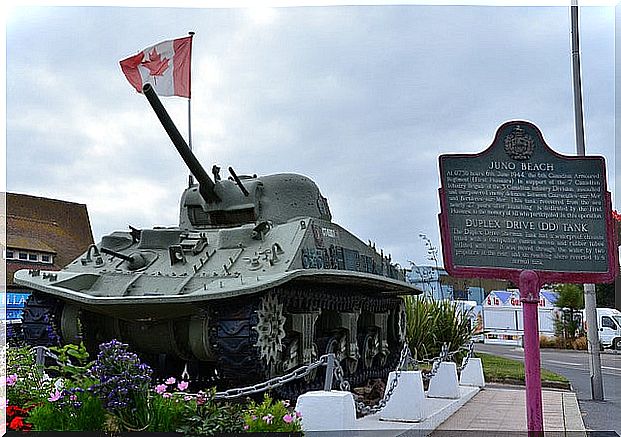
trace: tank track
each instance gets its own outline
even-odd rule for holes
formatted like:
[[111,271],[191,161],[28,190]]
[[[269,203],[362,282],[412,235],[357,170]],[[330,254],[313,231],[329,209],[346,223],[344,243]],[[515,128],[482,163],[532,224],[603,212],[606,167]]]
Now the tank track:
[[[213,308],[210,317],[215,322],[210,332],[210,341],[216,352],[218,373],[223,387],[237,387],[254,384],[264,381],[270,377],[271,371],[261,358],[257,346],[258,334],[256,328],[259,321],[257,314],[261,298],[270,292],[274,293],[284,305],[284,309],[286,313],[321,311],[347,312],[361,310],[373,313],[379,313],[395,310],[402,301],[398,298],[382,298],[358,293],[346,288],[328,290],[311,285],[299,286],[288,285],[272,289],[256,296],[223,303]],[[386,378],[389,372],[395,368],[398,362],[401,345],[394,342],[389,342],[389,355],[383,365],[374,362],[373,367],[365,369],[360,362],[355,373],[344,375],[352,387],[366,384],[371,379]],[[326,370],[320,369],[312,380],[298,380],[276,389],[279,396],[289,399],[295,399],[301,394],[309,390],[322,389]],[[327,344],[331,337],[325,333],[320,337],[316,337],[316,344],[321,345]],[[321,355],[326,351],[320,350],[317,355]],[[336,379],[333,386],[338,387]]]
[[27,299],[22,315],[21,331],[21,335],[24,342],[32,346],[56,346],[60,345],[62,341],[59,324],[63,303],[57,299],[34,292]]

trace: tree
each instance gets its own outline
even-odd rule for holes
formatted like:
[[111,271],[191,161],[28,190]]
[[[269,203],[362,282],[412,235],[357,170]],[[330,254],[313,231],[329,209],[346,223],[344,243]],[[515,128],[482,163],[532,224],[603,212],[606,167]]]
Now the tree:
[[596,295],[597,307],[615,308],[615,282],[608,284],[596,284]]
[[584,299],[583,286],[578,284],[557,284],[554,289],[558,295],[555,305],[563,310],[561,319],[557,321],[556,329],[563,339],[571,341],[575,339],[579,331],[581,317],[576,317],[578,311],[584,308]]

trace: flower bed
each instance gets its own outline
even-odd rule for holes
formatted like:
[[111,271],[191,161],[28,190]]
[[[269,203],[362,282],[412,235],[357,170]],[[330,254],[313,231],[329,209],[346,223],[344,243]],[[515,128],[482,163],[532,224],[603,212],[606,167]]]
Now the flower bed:
[[152,377],[152,370],[122,343],[115,340],[100,345],[100,352],[95,361],[90,361],[83,346],[68,345],[62,348],[51,348],[65,365],[60,366],[36,367],[33,353],[27,347],[7,349],[7,389],[6,422],[7,431],[96,431],[117,432],[124,431],[179,432],[186,435],[207,436],[225,432],[301,432],[301,416],[293,411],[288,401],[276,401],[266,394],[261,403],[248,400],[241,402],[223,402],[215,400],[215,387],[199,390],[188,381],[172,376],[163,381],[155,381]]

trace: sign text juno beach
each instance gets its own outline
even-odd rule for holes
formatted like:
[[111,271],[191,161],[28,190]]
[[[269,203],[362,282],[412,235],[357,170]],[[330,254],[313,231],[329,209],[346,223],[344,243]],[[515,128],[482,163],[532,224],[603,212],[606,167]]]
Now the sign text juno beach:
[[559,155],[546,145],[538,128],[527,121],[513,121],[504,124],[499,128],[493,143],[487,150],[475,155],[456,154],[440,156],[441,187],[440,191],[441,211],[440,218],[445,266],[450,273],[459,276],[478,276],[510,279],[523,269],[537,270],[552,280],[570,272],[577,280],[603,282],[612,280],[617,263],[614,248],[610,196],[607,190],[604,158],[598,157],[575,157]]

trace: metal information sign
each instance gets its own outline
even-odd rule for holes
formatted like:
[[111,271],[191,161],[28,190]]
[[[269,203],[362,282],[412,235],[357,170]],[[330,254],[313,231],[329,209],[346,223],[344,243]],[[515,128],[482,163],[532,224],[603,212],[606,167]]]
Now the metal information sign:
[[501,125],[490,147],[479,154],[453,154],[440,156],[441,187],[440,192],[441,211],[439,215],[445,268],[453,276],[500,278],[516,280],[521,270],[535,270],[542,282],[609,282],[614,278],[618,255],[614,243],[614,230],[609,193],[607,189],[604,158],[565,156],[558,154],[546,144],[540,131],[535,125],[525,121],[512,121]]

